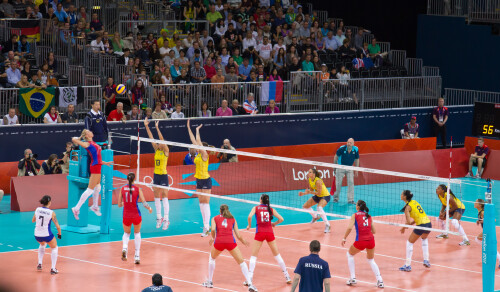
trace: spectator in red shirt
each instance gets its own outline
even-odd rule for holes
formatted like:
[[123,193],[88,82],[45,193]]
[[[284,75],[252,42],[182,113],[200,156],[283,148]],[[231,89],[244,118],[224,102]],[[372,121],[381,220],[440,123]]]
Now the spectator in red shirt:
[[441,141],[444,148],[446,148],[446,125],[445,125],[448,119],[449,112],[447,107],[444,107],[444,98],[439,98],[438,101],[438,107],[434,108],[433,113],[434,130],[435,134],[436,137],[441,136]]
[[[490,151],[488,146],[484,144],[484,138],[480,137],[479,139],[478,137],[478,144],[475,148],[475,152],[474,153],[470,155],[469,164],[469,171],[466,176],[467,177],[481,178],[481,176],[483,172],[486,165],[487,159],[490,152]],[[475,176],[473,174],[472,170],[472,166],[477,166],[477,172]]]
[[211,59],[210,57],[206,59],[206,64],[204,67],[206,75],[206,79],[209,80],[211,80],[212,77],[216,75],[216,70],[214,66],[212,64],[212,57]]
[[123,104],[122,102],[118,102],[115,110],[111,111],[107,118],[107,121],[121,121],[125,122],[126,120],[125,115],[123,109]]

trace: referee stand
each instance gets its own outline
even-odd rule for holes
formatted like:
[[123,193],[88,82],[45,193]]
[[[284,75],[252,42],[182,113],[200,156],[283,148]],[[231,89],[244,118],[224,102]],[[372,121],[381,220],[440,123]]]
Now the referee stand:
[[487,179],[488,185],[485,195],[485,199],[483,227],[482,252],[482,266],[483,288],[483,292],[493,292],[494,290],[496,265],[497,259],[496,260],[497,246],[495,219],[495,208],[492,202],[492,184],[490,179]]
[[[77,204],[83,192],[87,189],[89,181],[89,169],[90,159],[85,148],[81,147],[71,152],[71,158],[69,168],[69,173],[67,177],[68,181],[68,202],[67,225],[61,225],[62,229],[68,231],[82,234],[99,232],[102,234],[110,234],[110,228],[112,200],[113,176],[113,166],[102,165],[101,172],[101,214],[100,226],[88,224],[88,213],[89,206],[88,202],[82,205],[80,211],[79,220],[75,220],[71,207]],[[102,147],[101,157],[104,162],[113,161],[113,151],[110,149],[105,149],[107,146],[107,142],[102,143],[96,143]],[[71,160],[76,156],[78,160]]]

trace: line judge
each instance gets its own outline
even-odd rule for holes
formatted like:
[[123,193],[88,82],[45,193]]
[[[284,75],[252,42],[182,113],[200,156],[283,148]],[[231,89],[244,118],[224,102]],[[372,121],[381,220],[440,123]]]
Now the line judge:
[[[334,164],[338,164],[348,166],[354,166],[359,167],[359,152],[358,147],[354,146],[354,139],[350,137],[347,141],[346,145],[341,146],[336,152],[334,159]],[[348,204],[354,204],[354,176],[358,176],[358,171],[354,172],[353,170],[345,170],[340,168],[336,170],[335,176],[336,182],[336,190],[334,194],[334,198],[333,202],[336,203],[339,201],[339,196],[341,189],[344,176],[347,176],[348,193],[347,191]]]

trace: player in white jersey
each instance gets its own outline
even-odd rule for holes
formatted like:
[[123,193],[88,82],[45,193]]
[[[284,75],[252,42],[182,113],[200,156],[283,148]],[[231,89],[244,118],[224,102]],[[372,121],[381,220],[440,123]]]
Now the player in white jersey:
[[37,270],[42,270],[42,263],[46,245],[47,244],[52,248],[51,257],[52,265],[51,270],[51,274],[54,275],[58,273],[58,270],[56,269],[56,265],[58,253],[57,241],[52,232],[51,228],[51,224],[53,221],[57,229],[58,233],[57,237],[61,240],[61,229],[59,224],[56,218],[56,214],[53,210],[49,209],[51,204],[51,197],[45,194],[40,201],[43,207],[38,207],[35,212],[32,222],[36,222],[35,232],[34,233],[36,241],[40,244],[38,251],[38,263]]

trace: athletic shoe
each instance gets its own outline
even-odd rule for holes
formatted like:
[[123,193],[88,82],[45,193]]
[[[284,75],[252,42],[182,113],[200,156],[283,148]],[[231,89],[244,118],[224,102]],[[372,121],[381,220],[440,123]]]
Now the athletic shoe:
[[356,278],[351,278],[345,283],[350,286],[357,284],[357,282]]
[[290,277],[288,273],[286,273],[285,276],[286,282],[287,284],[291,284],[292,283],[292,279]]
[[206,281],[201,285],[204,287],[209,288],[213,288],[214,286],[213,287],[213,282],[211,281]]
[[76,220],[79,220],[79,210],[76,209],[76,207],[74,207],[70,210],[72,210],[74,217]]
[[203,230],[201,234],[201,237],[207,237],[209,234],[210,230],[205,228],[203,228]]
[[162,228],[163,230],[167,230],[169,226],[169,220],[167,218],[163,218],[162,223],[160,223],[164,226]]
[[350,204],[354,205],[356,203],[353,201],[348,201],[348,204]]
[[383,281],[377,281],[377,282],[376,286],[379,288],[384,288],[384,284]]
[[428,260],[424,260],[423,263],[423,264],[426,268],[430,268],[431,266],[430,262]]
[[481,179],[481,175],[478,171],[475,176],[474,177],[474,178],[479,179]]
[[162,225],[162,218],[157,218],[156,221],[156,228],[160,228]]
[[470,178],[474,177],[473,173],[471,171],[469,172],[465,175],[466,178]]
[[54,268],[55,269],[51,269],[51,273],[50,271],[51,275],[53,275],[58,274],[58,270]]
[[92,211],[98,216],[101,216],[102,215],[98,206],[93,206],[90,208],[91,210]]
[[42,269],[42,265],[40,264],[38,264],[37,269],[39,271],[43,270]]
[[248,287],[248,291],[251,292],[258,292],[257,288],[253,285],[252,284]]
[[469,240],[464,240],[458,244],[461,246],[469,246],[470,244]]
[[400,271],[409,272],[411,272],[412,268],[411,270],[411,266],[404,265],[404,266],[399,268]]
[[140,264],[140,257],[137,255],[136,254],[134,258],[135,264]]
[[335,199],[334,198],[333,203],[338,203],[339,201],[339,199]]
[[122,255],[121,257],[122,261],[127,261],[127,249],[123,249],[122,251]]
[[331,225],[326,225],[325,228],[324,233],[330,233]]
[[320,216],[318,214],[318,216],[311,218],[313,219],[309,222],[312,224],[316,222],[318,219],[319,221]]
[[442,234],[437,235],[436,238],[441,239],[448,239],[448,235],[444,233],[440,233]]

